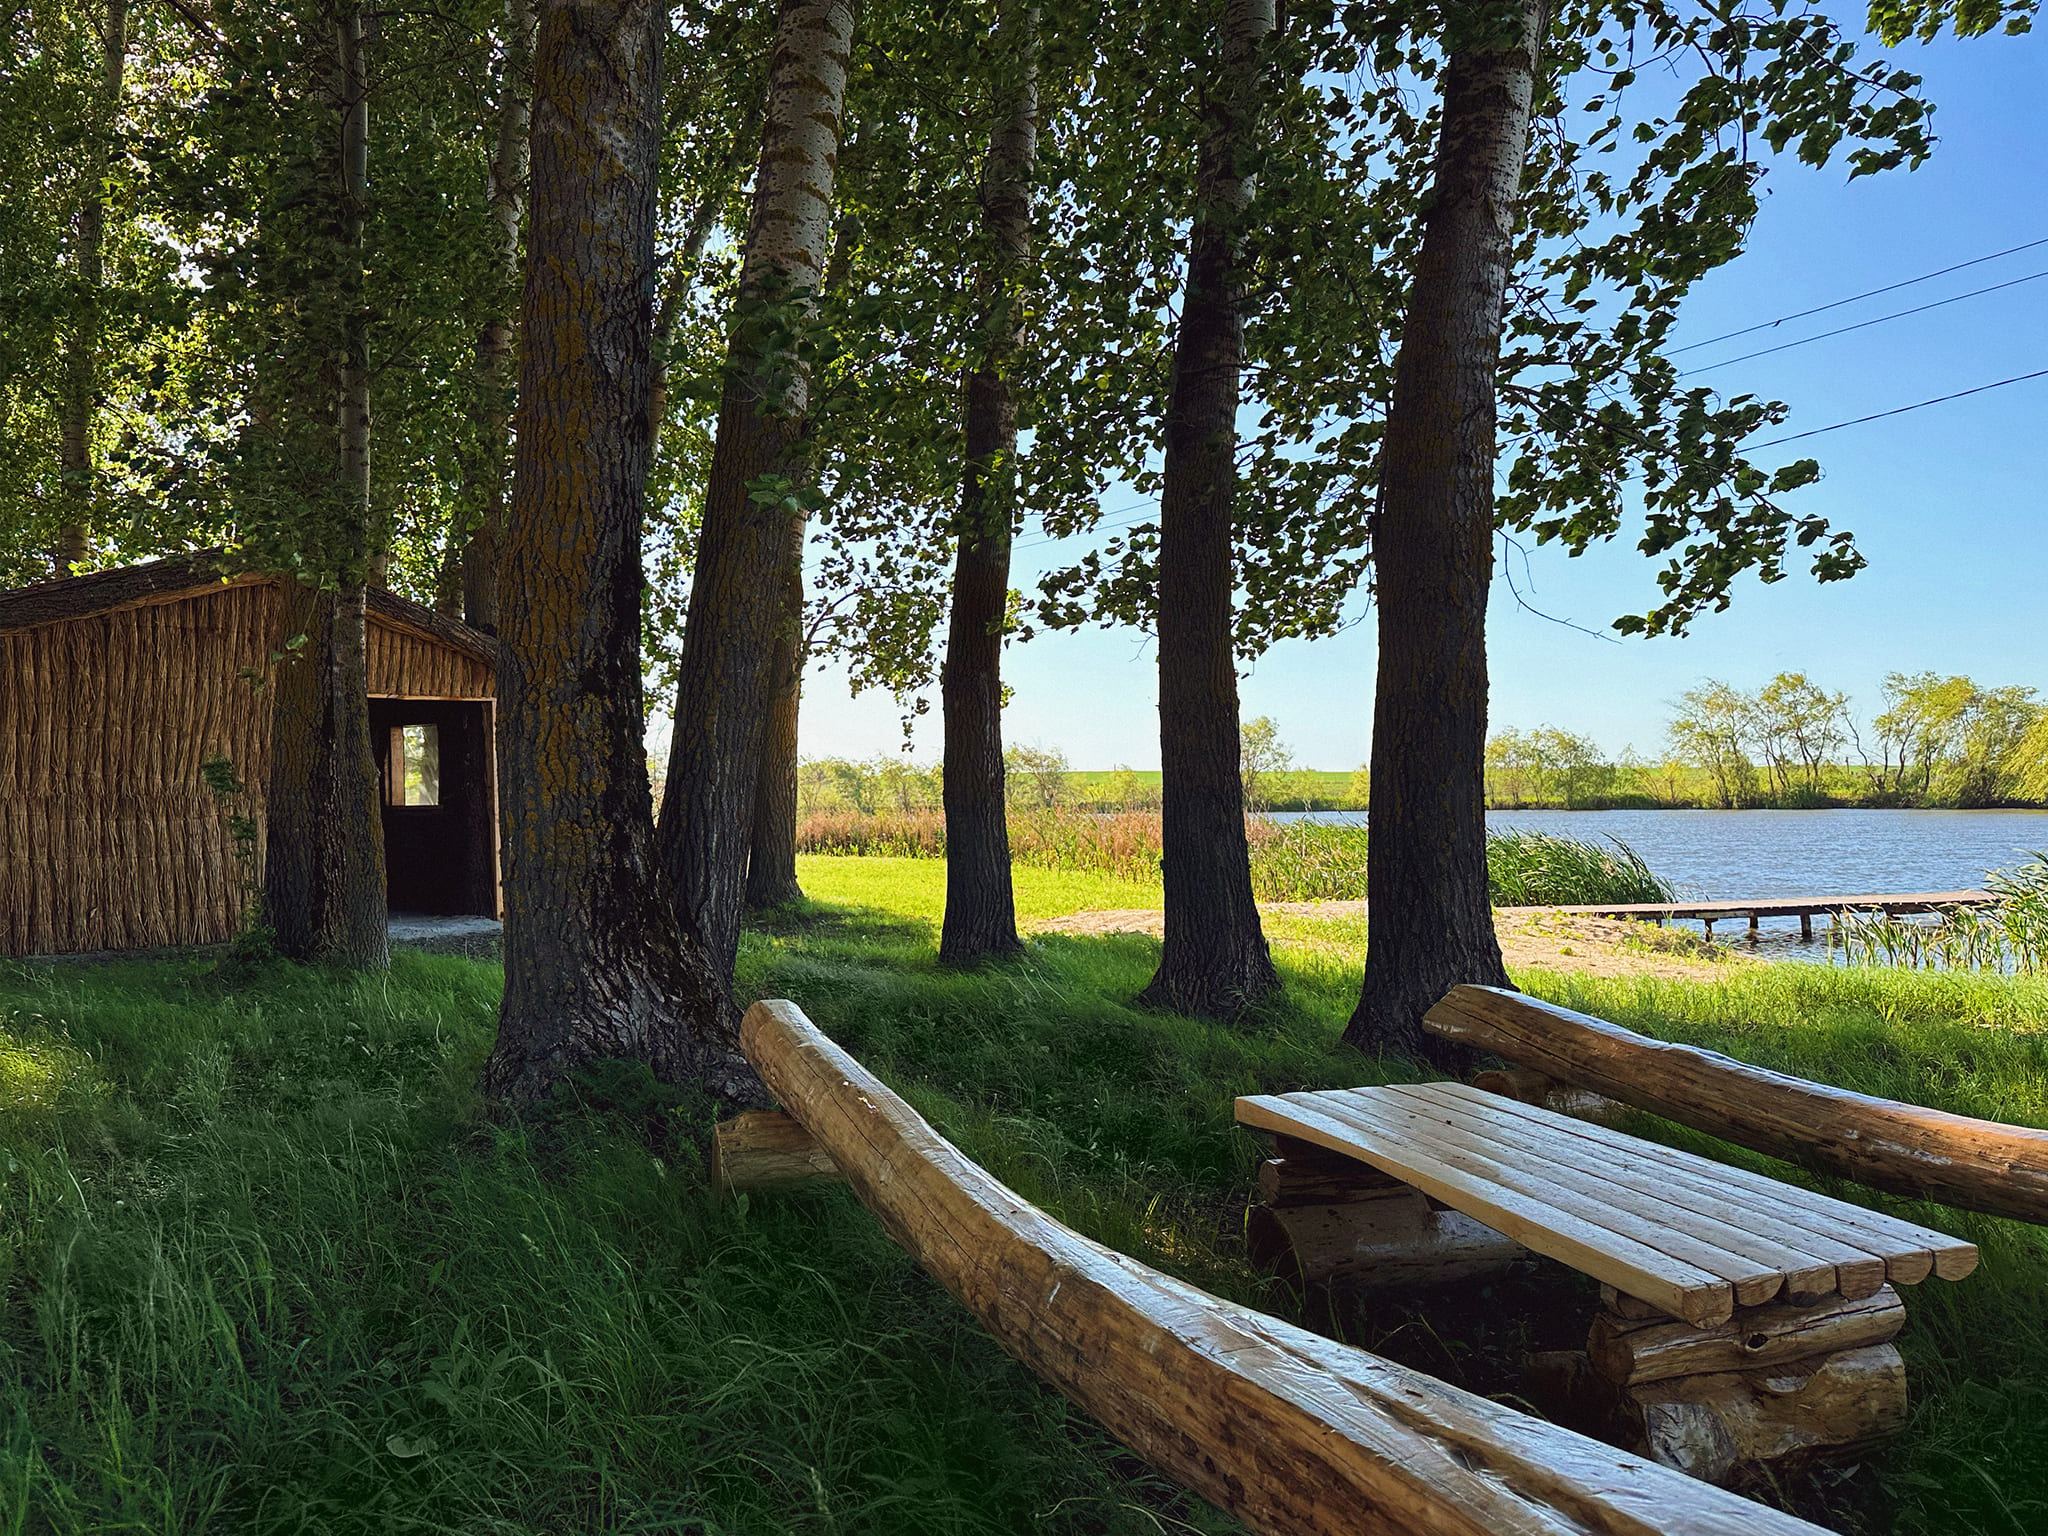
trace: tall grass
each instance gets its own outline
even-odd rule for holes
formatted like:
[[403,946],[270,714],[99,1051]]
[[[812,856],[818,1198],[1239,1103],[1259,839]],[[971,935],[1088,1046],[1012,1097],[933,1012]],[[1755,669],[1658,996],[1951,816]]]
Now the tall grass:
[[2033,859],[2011,870],[1993,872],[1985,886],[1998,900],[1988,908],[1955,908],[1933,921],[1915,921],[1888,914],[1848,914],[1842,919],[1841,935],[1850,964],[1958,971],[1985,970],[2030,975],[2048,971],[2048,854],[2036,853]]
[[[230,978],[193,963],[0,970],[0,1530],[38,1532],[543,1532],[1152,1535],[1236,1528],[1147,1471],[998,1349],[843,1190],[715,1205],[702,1185],[704,1107],[627,1069],[594,1071],[553,1111],[514,1127],[486,1115],[469,1088],[491,1032],[500,972],[486,963],[401,955],[388,979],[363,982],[279,964]],[[1287,993],[1230,1028],[1131,1007],[1158,958],[1145,938],[1045,939],[1019,962],[961,974],[935,966],[931,920],[799,905],[742,941],[741,994],[790,996],[996,1175],[1093,1237],[1220,1292],[1288,1312],[1297,1304],[1251,1272],[1241,1242],[1257,1147],[1232,1125],[1232,1096],[1428,1075],[1340,1044],[1357,988],[1356,955],[1277,948]],[[2048,1124],[2048,980],[1757,965],[1708,985],[1523,977],[1553,1000],[1808,1076],[1975,1115]],[[1972,1237],[1986,1254],[1978,1276],[1907,1293],[1915,1413],[1903,1437],[1860,1471],[1840,1517],[1868,1536],[2024,1531],[2048,1525],[2038,1435],[2048,1411],[2048,1244],[2041,1229],[1896,1202],[1775,1164],[1774,1173]],[[1552,1265],[1514,1291],[1449,1288],[1348,1321],[1346,1336],[1481,1392],[1514,1392],[1520,1347],[1573,1347],[1593,1306],[1589,1286]]]
[[[1628,845],[1610,838],[1604,846],[1529,830],[1490,831],[1486,840],[1491,898],[1499,905],[1648,902],[1673,900],[1672,886],[1657,877]],[[1011,813],[1009,827],[1013,861],[1030,867],[1091,872],[1146,884],[1157,882],[1162,836],[1158,813],[1097,814],[1065,808]],[[1360,825],[1283,822],[1253,816],[1247,820],[1254,894],[1266,901],[1365,900],[1368,830]],[[945,857],[945,823],[940,811],[871,814],[833,813],[808,815],[799,825],[798,851],[809,854],[931,858]]]

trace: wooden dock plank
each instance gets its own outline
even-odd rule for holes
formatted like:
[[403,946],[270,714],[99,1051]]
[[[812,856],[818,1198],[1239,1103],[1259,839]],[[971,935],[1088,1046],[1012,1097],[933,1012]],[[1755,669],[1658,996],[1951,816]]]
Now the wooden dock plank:
[[1503,913],[1514,915],[1541,913],[1600,917],[1719,921],[1739,917],[1793,917],[1852,912],[1880,912],[1892,915],[1926,914],[1959,908],[1990,906],[1998,899],[1988,891],[1974,889],[1939,892],[1897,893],[1658,903],[1575,904],[1541,907],[1501,907]]

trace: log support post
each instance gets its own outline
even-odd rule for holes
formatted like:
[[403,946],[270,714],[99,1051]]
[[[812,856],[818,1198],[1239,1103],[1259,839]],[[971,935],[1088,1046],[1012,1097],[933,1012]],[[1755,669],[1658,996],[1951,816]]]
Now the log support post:
[[831,1158],[792,1117],[778,1111],[745,1111],[715,1126],[712,1143],[713,1186],[720,1196],[756,1190],[785,1188],[814,1182],[843,1180],[843,1175]]
[[1739,1307],[1728,1323],[1705,1328],[1674,1320],[1655,1308],[1605,1287],[1585,1355],[1532,1362],[1531,1386],[1568,1389],[1573,1400],[1559,1405],[1573,1419],[1598,1422],[1608,1440],[1708,1482],[1726,1483],[1738,1470],[1856,1452],[1896,1431],[1906,1419],[1908,1399],[1903,1361],[1894,1341],[1906,1317],[1895,1290],[1888,1286],[1864,1298],[1828,1297],[1814,1304]]
[[1629,1106],[1599,1094],[1561,1083],[1534,1069],[1512,1066],[1505,1069],[1481,1072],[1472,1077],[1472,1087],[1578,1119],[1607,1126],[1617,1125],[1631,1113]]
[[1346,1281],[1371,1288],[1396,1288],[1473,1278],[1495,1272],[1529,1255],[1524,1248],[1489,1227],[1457,1212],[1437,1208],[1419,1191],[1362,1162],[1287,1136],[1274,1136],[1276,1156],[1262,1163],[1257,1179],[1264,1203],[1251,1208],[1248,1230],[1250,1249],[1255,1262],[1300,1284]]
[[1804,911],[1799,914],[1802,942],[1811,942],[1813,935],[1813,914],[1809,911]]

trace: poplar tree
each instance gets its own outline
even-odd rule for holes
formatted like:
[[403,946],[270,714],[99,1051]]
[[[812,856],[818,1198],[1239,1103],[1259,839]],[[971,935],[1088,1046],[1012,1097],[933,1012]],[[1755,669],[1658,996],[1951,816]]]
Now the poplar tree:
[[962,404],[964,461],[942,685],[947,881],[939,958],[953,965],[1020,951],[1011,876],[1003,760],[1001,653],[1009,616],[1011,542],[1015,531],[1018,435],[1017,362],[1025,341],[1032,215],[1032,184],[1038,139],[1038,7],[1027,0],[1007,0],[990,47],[996,109],[978,200],[982,240],[975,282],[981,296],[979,352],[965,372]]
[[762,1093],[737,1047],[728,983],[674,918],[656,852],[642,731],[640,531],[649,455],[662,11],[650,0],[542,1],[535,58],[530,209],[513,487],[504,534],[498,683],[506,909],[506,991],[484,1085],[508,1101],[536,1101],[594,1057],[642,1060],[664,1081],[699,1084],[728,1102],[759,1102]]
[[752,815],[771,695],[778,630],[789,623],[783,572],[793,523],[802,524],[815,497],[806,422],[810,378],[801,340],[812,324],[826,259],[853,15],[845,0],[782,0],[768,67],[768,103],[709,476],[683,639],[672,741],[660,826],[661,852],[685,929],[721,977],[730,977],[736,955]]

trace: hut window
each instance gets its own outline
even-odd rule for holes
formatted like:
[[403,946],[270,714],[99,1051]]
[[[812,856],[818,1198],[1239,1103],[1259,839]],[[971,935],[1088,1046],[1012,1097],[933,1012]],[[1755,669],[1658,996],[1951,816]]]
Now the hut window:
[[388,801],[395,806],[437,806],[440,802],[440,758],[437,726],[430,724],[394,726],[390,734]]

